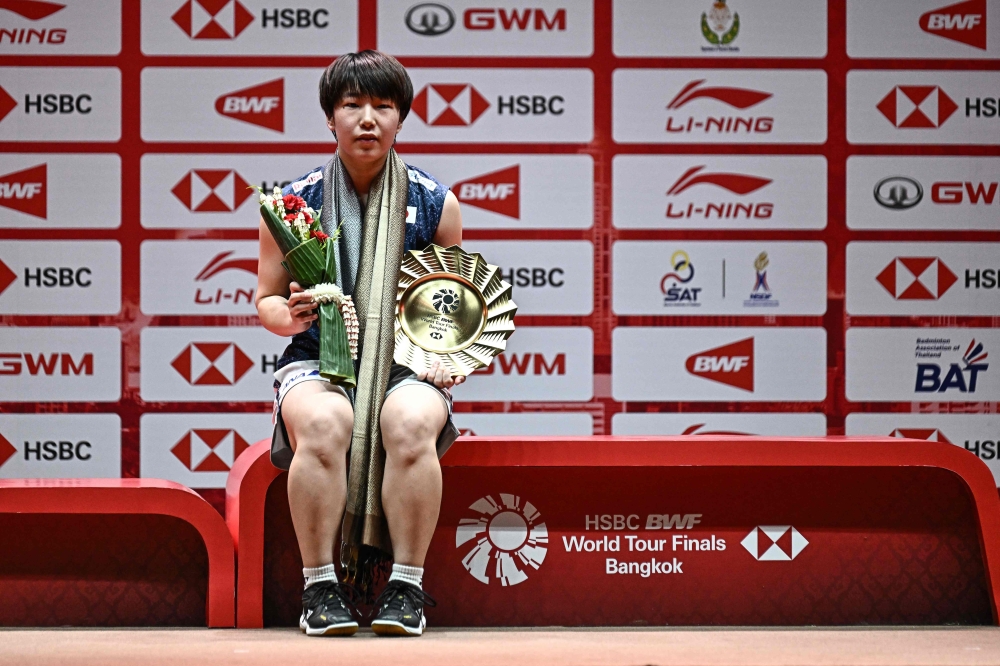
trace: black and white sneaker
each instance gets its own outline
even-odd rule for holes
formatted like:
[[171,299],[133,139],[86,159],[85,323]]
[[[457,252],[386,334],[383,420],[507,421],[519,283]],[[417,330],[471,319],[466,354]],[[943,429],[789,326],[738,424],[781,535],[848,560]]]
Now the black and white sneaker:
[[359,626],[353,614],[356,610],[351,600],[351,589],[336,581],[324,581],[312,585],[304,590],[302,597],[303,609],[299,624],[301,630],[309,636],[349,636],[355,634]]
[[436,606],[436,601],[420,588],[413,584],[396,580],[389,582],[375,603],[374,608],[377,609],[378,615],[371,625],[373,632],[380,636],[421,636],[426,625],[426,619],[424,613],[424,605]]

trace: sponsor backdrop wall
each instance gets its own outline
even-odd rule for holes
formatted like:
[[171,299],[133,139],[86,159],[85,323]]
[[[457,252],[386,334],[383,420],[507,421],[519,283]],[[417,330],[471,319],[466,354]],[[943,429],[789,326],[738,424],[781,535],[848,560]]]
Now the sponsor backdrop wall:
[[412,75],[417,96],[398,143],[405,160],[435,174],[462,202],[466,245],[501,265],[519,303],[518,330],[504,356],[456,391],[456,420],[466,433],[483,435],[680,434],[741,433],[769,435],[878,434],[948,441],[977,453],[1000,476],[998,434],[1000,319],[1000,0],[539,0],[516,2],[385,0],[26,0],[0,6],[0,443],[0,477],[162,477],[188,484],[219,503],[228,467],[247,445],[269,435],[273,370],[285,342],[261,328],[255,314],[257,213],[249,185],[284,185],[326,161],[334,148],[317,101],[317,78],[335,54],[376,47],[398,56]]

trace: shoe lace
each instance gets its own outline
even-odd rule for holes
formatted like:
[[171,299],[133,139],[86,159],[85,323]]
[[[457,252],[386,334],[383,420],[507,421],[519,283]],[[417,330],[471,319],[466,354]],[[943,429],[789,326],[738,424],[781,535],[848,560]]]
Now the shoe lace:
[[354,615],[360,614],[355,604],[359,596],[357,590],[352,586],[335,581],[324,581],[310,586],[303,592],[303,599],[307,607],[312,608],[322,604],[331,607],[330,601],[335,597],[337,602]]
[[416,607],[421,604],[432,607],[437,606],[436,600],[423,590],[415,585],[398,580],[389,582],[376,600],[372,608],[372,615],[384,608],[400,609],[405,601],[409,601],[412,607]]

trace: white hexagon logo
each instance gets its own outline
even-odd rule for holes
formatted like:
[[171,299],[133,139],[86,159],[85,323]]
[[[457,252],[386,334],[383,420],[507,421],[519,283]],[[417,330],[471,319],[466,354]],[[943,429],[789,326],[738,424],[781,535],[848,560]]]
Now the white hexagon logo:
[[757,561],[789,561],[795,559],[809,543],[804,536],[793,527],[787,526],[759,526],[755,528],[742,540],[741,544]]
[[525,502],[522,509],[521,498],[514,495],[501,493],[499,505],[491,496],[483,497],[472,504],[469,508],[477,513],[477,517],[461,519],[456,534],[456,547],[460,548],[470,542],[475,542],[461,562],[473,577],[485,584],[489,584],[491,578],[498,579],[502,586],[516,585],[528,579],[526,570],[529,566],[537,570],[545,558],[547,552],[548,534],[545,523],[539,522],[540,514],[530,502]]

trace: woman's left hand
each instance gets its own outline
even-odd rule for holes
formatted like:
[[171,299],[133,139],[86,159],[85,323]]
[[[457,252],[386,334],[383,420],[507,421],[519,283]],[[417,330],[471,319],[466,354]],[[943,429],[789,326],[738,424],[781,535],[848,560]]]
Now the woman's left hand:
[[446,367],[441,365],[439,361],[435,361],[429,370],[418,374],[417,378],[422,381],[426,380],[432,382],[436,387],[441,388],[449,389],[464,382],[465,376],[458,376],[452,377]]

